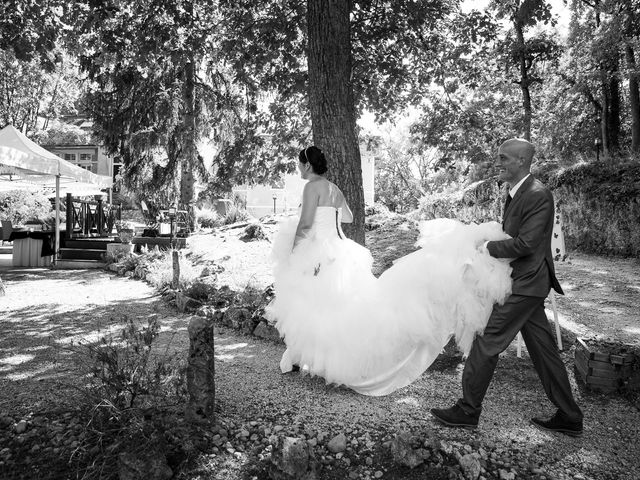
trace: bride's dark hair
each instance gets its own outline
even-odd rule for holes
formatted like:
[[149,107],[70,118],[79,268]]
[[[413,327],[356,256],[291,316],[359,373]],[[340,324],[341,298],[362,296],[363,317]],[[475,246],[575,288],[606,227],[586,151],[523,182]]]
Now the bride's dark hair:
[[303,164],[310,163],[312,168],[315,173],[321,175],[328,171],[327,161],[323,153],[318,147],[314,146],[310,146],[305,149],[301,150],[299,154],[299,159]]

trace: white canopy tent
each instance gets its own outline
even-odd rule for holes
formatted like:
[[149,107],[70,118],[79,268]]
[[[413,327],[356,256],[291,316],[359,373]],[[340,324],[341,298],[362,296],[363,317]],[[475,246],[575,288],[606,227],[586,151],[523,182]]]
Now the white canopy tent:
[[73,193],[77,195],[85,195],[102,194],[101,189],[111,188],[113,183],[110,177],[95,174],[60,158],[29,139],[11,124],[0,130],[0,191],[16,189],[29,189],[44,188],[55,189],[55,251],[57,256],[59,247],[60,201],[61,192]]

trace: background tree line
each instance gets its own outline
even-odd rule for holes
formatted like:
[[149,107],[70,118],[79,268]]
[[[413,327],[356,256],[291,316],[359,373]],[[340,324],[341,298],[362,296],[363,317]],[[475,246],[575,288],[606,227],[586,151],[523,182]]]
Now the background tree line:
[[[376,159],[378,200],[403,212],[417,206],[422,196],[457,189],[487,176],[489,163],[500,141],[517,134],[538,144],[541,163],[558,169],[593,158],[597,139],[605,159],[627,158],[640,150],[640,109],[637,62],[640,0],[573,0],[563,3],[572,14],[567,32],[558,32],[550,2],[542,0],[491,0],[484,11],[464,11],[459,0],[397,1],[361,0],[278,0],[255,2],[248,0],[164,1],[160,0],[47,2],[4,0],[0,20],[0,53],[2,57],[0,115],[2,125],[12,123],[32,135],[40,135],[59,116],[80,111],[91,113],[98,139],[125,163],[124,181],[142,197],[152,198],[159,190],[189,207],[195,203],[194,181],[206,183],[205,195],[220,196],[237,183],[268,183],[294,168],[298,149],[313,142],[322,147],[332,162],[331,178],[346,192],[357,216],[351,236],[363,242],[364,211],[359,154],[364,149]],[[356,125],[365,111],[374,117],[378,126],[399,132],[390,144],[380,129]],[[204,141],[213,146],[214,158],[204,158],[200,150]]]

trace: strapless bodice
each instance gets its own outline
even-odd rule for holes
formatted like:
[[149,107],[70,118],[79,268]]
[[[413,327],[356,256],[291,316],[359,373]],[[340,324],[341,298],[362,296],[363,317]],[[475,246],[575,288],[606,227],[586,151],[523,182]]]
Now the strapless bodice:
[[316,236],[316,238],[344,238],[344,234],[341,228],[342,209],[329,206],[318,206],[316,209],[312,230],[312,234]]

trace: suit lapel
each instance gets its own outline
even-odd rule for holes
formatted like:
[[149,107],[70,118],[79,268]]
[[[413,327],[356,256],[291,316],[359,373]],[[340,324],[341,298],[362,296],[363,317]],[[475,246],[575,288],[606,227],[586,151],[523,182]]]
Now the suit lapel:
[[534,180],[534,178],[531,174],[518,189],[511,201],[505,210],[503,217],[503,219],[506,219],[509,212],[513,210],[515,203],[516,205],[526,191],[527,191]]

